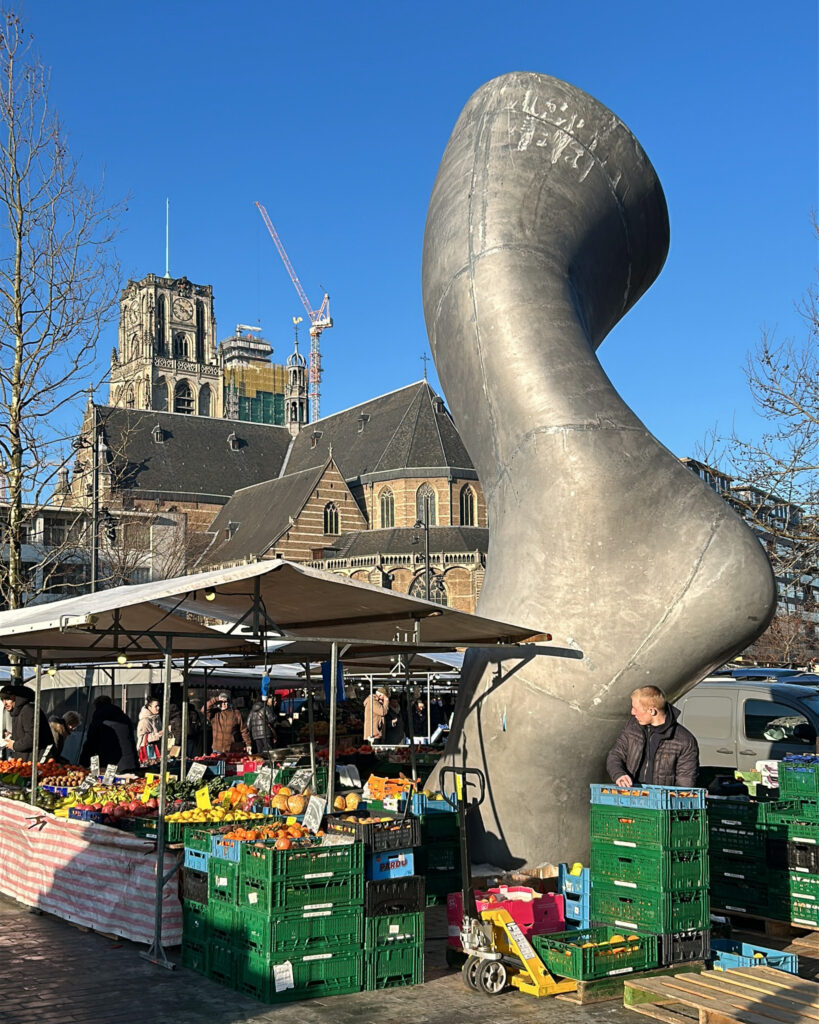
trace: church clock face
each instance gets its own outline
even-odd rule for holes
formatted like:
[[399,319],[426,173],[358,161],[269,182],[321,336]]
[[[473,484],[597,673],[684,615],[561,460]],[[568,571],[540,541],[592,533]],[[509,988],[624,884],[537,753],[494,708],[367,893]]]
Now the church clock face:
[[176,320],[190,320],[193,314],[193,306],[191,302],[184,298],[178,298],[174,301],[173,308],[173,314]]
[[128,311],[129,320],[132,324],[136,324],[138,322],[140,314],[138,301],[134,300],[130,305]]

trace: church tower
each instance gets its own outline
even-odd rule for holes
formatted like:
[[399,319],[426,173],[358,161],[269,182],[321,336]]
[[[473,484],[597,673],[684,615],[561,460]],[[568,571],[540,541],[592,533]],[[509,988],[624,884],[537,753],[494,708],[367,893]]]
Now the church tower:
[[296,326],[293,354],[288,357],[286,365],[288,379],[287,384],[287,393],[285,399],[285,422],[291,434],[295,437],[308,422],[307,361],[298,348],[298,330]]
[[110,405],[139,409],[148,409],[221,418],[223,414],[222,370],[218,363],[212,285],[194,285],[184,277],[176,279],[149,274],[139,282],[130,281],[120,296],[119,348],[112,353],[109,398]]

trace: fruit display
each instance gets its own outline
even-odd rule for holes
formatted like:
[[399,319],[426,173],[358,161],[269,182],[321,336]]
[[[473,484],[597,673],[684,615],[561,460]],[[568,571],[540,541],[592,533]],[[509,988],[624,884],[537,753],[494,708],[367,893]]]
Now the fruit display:
[[[49,760],[43,763],[37,763],[38,777],[40,782],[49,781],[53,784],[66,785],[79,785],[88,773],[87,769],[76,765],[68,765]],[[0,782],[13,785],[14,783],[9,781],[9,775],[20,779],[30,779],[32,772],[32,761],[18,758],[13,758],[0,761]],[[64,778],[70,777],[77,781],[56,783],[52,781],[57,777]]]
[[[301,846],[311,846],[316,844],[316,838],[304,826],[297,824],[287,826],[280,824],[269,824],[254,828],[237,828],[225,833],[223,838],[249,842],[275,840],[275,848],[280,850],[293,848]],[[324,832],[319,832],[320,837]]]
[[336,796],[333,803],[334,810],[339,811],[354,811],[358,809],[361,799],[357,793],[348,793],[350,794]]

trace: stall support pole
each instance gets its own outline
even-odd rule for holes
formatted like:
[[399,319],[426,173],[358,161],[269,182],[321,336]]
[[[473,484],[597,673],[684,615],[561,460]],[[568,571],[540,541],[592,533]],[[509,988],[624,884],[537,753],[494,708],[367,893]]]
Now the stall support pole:
[[177,966],[167,959],[162,943],[162,917],[163,889],[167,880],[164,875],[165,831],[167,752],[168,747],[167,743],[172,669],[172,638],[168,636],[166,642],[165,665],[162,707],[162,727],[159,794],[159,803],[157,819],[155,916],[154,939],[148,950],[141,953],[141,957],[159,966],[172,970]]
[[409,659],[405,656],[403,657],[404,677],[404,686],[406,713],[410,750],[411,777],[414,781],[417,777],[417,764],[413,731],[413,722],[409,691],[410,687]]
[[333,808],[336,755],[335,749],[336,741],[337,693],[338,655],[338,642],[333,642],[331,648],[330,687],[330,715],[328,745],[328,772],[327,795],[327,808],[331,813]]
[[311,793],[317,796],[316,755],[316,747],[314,721],[313,692],[310,668],[310,664],[308,661],[305,665],[305,677],[307,685],[307,703],[311,772]]
[[188,682],[189,660],[186,656],[184,661],[182,691],[181,722],[181,731],[180,770],[179,777],[181,782],[185,779],[186,769],[186,757],[188,733],[188,699],[187,694]]
[[41,745],[43,739],[40,735],[40,731],[41,681],[42,667],[39,661],[36,666],[35,683],[34,722],[33,731],[34,741],[32,753],[31,791],[30,802],[32,806],[36,806],[36,800],[38,781],[38,762]]
[[427,699],[426,703],[427,715],[427,740],[429,741],[432,733],[431,726],[431,701],[430,674],[427,672]]

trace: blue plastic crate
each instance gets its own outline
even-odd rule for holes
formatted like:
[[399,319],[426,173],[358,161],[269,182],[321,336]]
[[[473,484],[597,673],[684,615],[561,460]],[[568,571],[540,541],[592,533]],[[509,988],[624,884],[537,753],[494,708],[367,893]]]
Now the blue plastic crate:
[[370,881],[410,876],[415,873],[415,862],[412,849],[385,851],[365,855],[365,878]]
[[558,865],[558,891],[566,895],[588,895],[590,891],[590,872],[588,867],[583,868],[580,875],[571,875],[568,863],[562,863]]
[[716,938],[711,940],[711,950],[715,957],[714,968],[723,970],[741,967],[766,966],[793,974],[798,974],[798,956],[746,942],[729,939]]
[[[436,813],[444,813],[457,814],[456,810],[446,799],[436,800],[429,798],[422,794],[412,794],[412,800],[411,813],[418,815],[424,815]],[[397,801],[398,810],[403,811],[406,803],[406,794],[402,794]]]
[[198,851],[186,847],[184,853],[184,867],[199,871],[208,872],[208,863],[211,856],[210,852]]
[[588,895],[581,896],[577,896],[570,894],[564,894],[564,914],[566,923],[571,922],[581,927],[590,927],[590,900]]
[[608,785],[591,784],[591,803],[636,808],[668,810],[688,810],[705,808],[706,790],[688,787],[648,786],[635,786],[624,788]]
[[244,840],[230,839],[221,834],[217,833],[212,836],[211,843],[211,856],[221,859],[236,862],[240,861],[241,848]]

